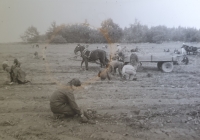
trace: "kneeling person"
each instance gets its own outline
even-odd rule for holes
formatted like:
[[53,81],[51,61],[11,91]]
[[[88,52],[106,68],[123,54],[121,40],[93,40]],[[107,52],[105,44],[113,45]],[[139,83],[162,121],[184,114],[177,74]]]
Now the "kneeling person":
[[125,79],[128,80],[136,80],[137,79],[136,76],[136,68],[131,65],[132,64],[126,64],[128,65],[124,65],[122,70],[122,74]]
[[86,121],[87,121],[87,117],[86,119],[75,101],[75,98],[73,93],[74,89],[73,85],[74,86],[77,87],[81,86],[81,81],[80,83],[79,79],[72,79],[72,80],[65,85],[66,86],[61,87],[53,93],[51,97],[50,98],[50,106],[52,113],[53,111],[54,117],[61,115],[59,114],[64,114],[66,117],[73,116],[77,115],[84,119]]
[[31,81],[27,81],[25,77],[26,77],[26,73],[24,71],[23,72],[19,66],[21,65],[14,65],[10,67],[11,66],[8,66],[7,62],[4,62],[2,66],[4,71],[6,71],[8,74],[9,72],[10,78],[11,83],[9,84],[13,84],[13,82],[16,83],[20,84],[24,84],[29,82]]
[[106,80],[104,79],[108,78],[108,80],[110,80],[109,71],[109,69],[107,68],[101,68],[99,71],[98,76],[99,78],[100,76],[101,80]]
[[11,83],[9,84],[13,83],[13,76],[11,71],[11,67],[9,66],[8,65],[7,61],[4,61],[2,65],[3,70],[7,72],[9,74],[10,80]]

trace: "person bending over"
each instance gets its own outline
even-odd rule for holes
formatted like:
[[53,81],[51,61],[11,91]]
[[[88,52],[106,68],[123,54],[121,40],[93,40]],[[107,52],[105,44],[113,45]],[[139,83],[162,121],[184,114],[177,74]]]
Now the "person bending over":
[[51,110],[53,113],[54,117],[57,117],[61,115],[62,114],[66,116],[64,117],[68,117],[78,115],[81,119],[82,122],[87,122],[88,120],[84,115],[84,113],[78,106],[75,100],[74,93],[77,87],[81,86],[81,83],[79,79],[74,78],[69,82],[63,86],[58,88],[51,96],[50,99],[50,106]]
[[102,68],[99,70],[98,77],[100,77],[102,82],[104,80],[107,78],[108,80],[112,80],[111,79],[109,75],[109,69],[107,68]]
[[122,74],[123,62],[117,61],[112,61],[108,64],[109,72],[110,72],[114,75],[116,72],[117,67],[118,69],[119,74],[122,78]]
[[124,79],[129,80],[137,80],[136,75],[136,68],[134,67],[129,63],[129,64],[123,66],[122,71],[122,75]]
[[2,65],[4,72],[5,70],[8,74],[9,72],[10,78],[10,82],[11,82],[10,84],[16,83],[20,84],[24,84],[29,82],[31,81],[26,80],[26,73],[20,69],[22,68],[19,67],[19,65],[14,65],[10,67],[10,65],[9,67],[6,61],[5,62],[4,61]]

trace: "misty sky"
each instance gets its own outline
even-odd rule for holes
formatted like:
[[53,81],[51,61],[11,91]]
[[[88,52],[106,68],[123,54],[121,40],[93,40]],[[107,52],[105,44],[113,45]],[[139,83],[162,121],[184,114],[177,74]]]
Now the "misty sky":
[[45,32],[50,26],[53,21],[56,21],[57,25],[66,24],[83,23],[86,18],[90,25],[96,28],[100,27],[102,21],[108,18],[112,18],[115,23],[119,24],[121,28],[127,27],[137,19],[141,24],[150,26],[164,25],[168,27],[176,27],[180,26],[185,27],[194,27],[200,30],[200,0],[0,0],[0,42],[10,42],[21,41],[20,37],[28,27],[32,25],[36,27],[40,33],[40,34],[44,34]]

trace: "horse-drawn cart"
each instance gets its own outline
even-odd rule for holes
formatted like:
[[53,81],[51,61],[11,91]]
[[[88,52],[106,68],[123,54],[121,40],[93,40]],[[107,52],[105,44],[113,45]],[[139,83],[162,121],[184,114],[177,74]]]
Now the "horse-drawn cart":
[[[157,63],[157,65],[158,69],[163,71],[164,72],[172,72],[173,68],[174,68],[174,64],[180,64],[180,62],[184,63],[183,60],[184,60],[186,56],[182,55],[178,55],[162,54],[143,54],[134,52],[137,54],[137,55],[140,63],[145,62],[152,62]],[[123,58],[124,63],[129,63],[130,61],[130,57],[132,53],[126,53],[124,56],[124,60]],[[188,63],[187,61],[185,64]],[[186,59],[188,60],[187,57]]]

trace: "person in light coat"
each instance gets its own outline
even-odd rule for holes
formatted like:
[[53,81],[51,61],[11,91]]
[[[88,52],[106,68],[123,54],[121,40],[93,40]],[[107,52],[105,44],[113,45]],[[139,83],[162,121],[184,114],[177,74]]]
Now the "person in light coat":
[[181,50],[183,55],[186,55],[186,51],[184,47],[182,47]]
[[134,67],[129,63],[129,64],[123,66],[122,71],[122,75],[124,79],[129,80],[137,80],[136,75],[136,70],[138,70]]

